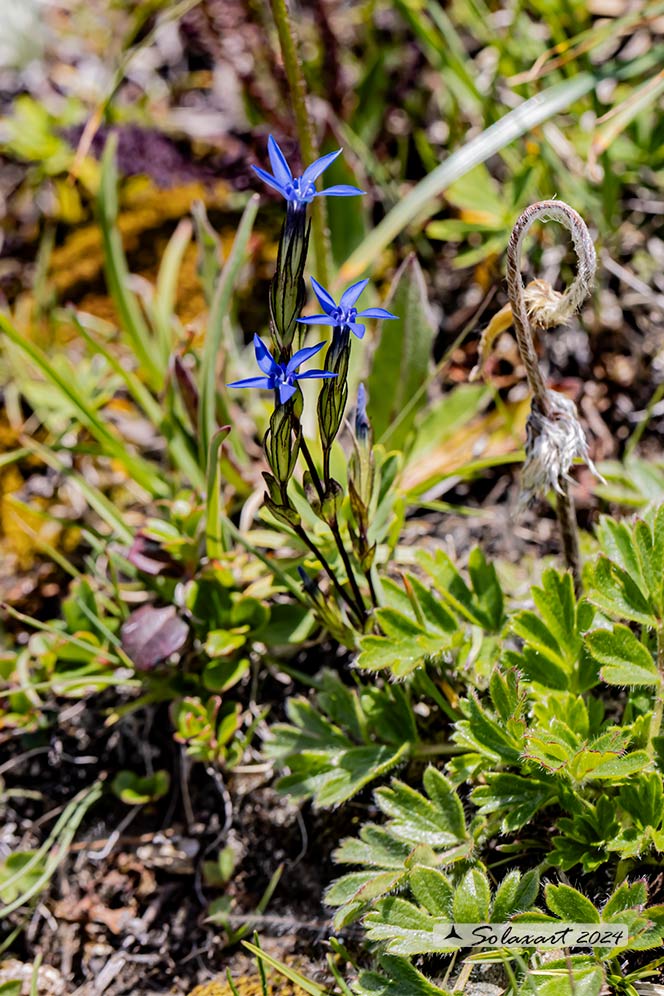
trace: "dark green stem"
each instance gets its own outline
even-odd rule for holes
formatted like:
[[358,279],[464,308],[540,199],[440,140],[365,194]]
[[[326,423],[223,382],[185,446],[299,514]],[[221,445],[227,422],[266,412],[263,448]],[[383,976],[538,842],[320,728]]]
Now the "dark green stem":
[[557,516],[561,537],[565,562],[573,577],[575,593],[578,599],[582,594],[583,590],[581,572],[581,565],[576,518],[573,502],[570,494],[568,481],[561,475],[558,479],[560,490],[557,495]]
[[649,752],[654,755],[654,749],[653,742],[655,738],[660,736],[664,707],[664,624],[661,624],[657,632],[657,664],[659,676],[659,682],[655,690],[655,705],[651,723],[649,741]]
[[303,435],[300,444],[301,453],[302,452],[316,490],[321,501],[325,498],[325,492],[321,480],[309,449]]
[[[290,15],[287,0],[270,0],[278,35],[281,52],[292,100],[297,132],[304,166],[313,163],[318,157],[318,149],[306,103],[306,85],[298,53],[297,37],[293,21]],[[315,198],[312,204],[313,238],[318,280],[327,287],[329,274],[326,230],[326,211],[324,198]]]
[[331,566],[323,554],[309,537],[301,525],[291,526],[296,534],[314,555],[318,559],[333,585],[339,596],[346,604],[356,617],[358,622],[362,625],[364,624],[364,617],[354,602],[344,590],[337,578]]
[[371,572],[371,568],[367,568],[364,572],[364,575],[368,585],[372,604],[374,608],[378,608],[378,602],[377,595],[375,589]]
[[367,614],[365,603],[359,588],[350,558],[346,549],[336,519],[328,523],[333,534],[338,549],[341,556],[354,597],[361,614],[363,622]]
[[[340,555],[343,561],[349,583],[353,592],[357,608],[360,612],[363,620],[366,616],[366,607],[356,579],[354,570],[343,541],[337,522],[334,520],[327,523],[333,535]],[[311,454],[304,438],[302,437],[300,448],[321,501],[325,498],[325,491]]]

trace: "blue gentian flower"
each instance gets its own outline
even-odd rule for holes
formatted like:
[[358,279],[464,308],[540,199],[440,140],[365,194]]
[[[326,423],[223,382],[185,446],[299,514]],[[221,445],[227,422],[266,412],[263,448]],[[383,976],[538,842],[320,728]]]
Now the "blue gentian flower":
[[271,174],[256,165],[251,167],[264,182],[277,191],[291,204],[297,207],[308,204],[317,196],[352,196],[364,194],[359,188],[345,184],[335,185],[320,191],[315,190],[315,181],[341,153],[341,149],[323,156],[307,167],[301,177],[293,177],[291,170],[276,141],[271,135],[268,140],[268,152],[273,173]]
[[383,308],[369,308],[359,312],[354,305],[369,282],[367,278],[350,286],[343,294],[338,305],[327,290],[323,287],[312,277],[311,280],[314,291],[325,314],[320,315],[306,316],[298,319],[299,322],[312,325],[325,325],[335,327],[341,327],[348,326],[357,338],[362,339],[365,333],[365,325],[357,323],[356,318],[397,319],[395,315]]
[[254,346],[256,358],[259,367],[266,376],[248,378],[228,384],[227,387],[242,388],[257,388],[278,390],[280,403],[283,404],[291,398],[296,391],[295,381],[304,379],[325,378],[337,377],[335,373],[315,369],[300,373],[296,373],[298,367],[317,353],[323,348],[325,342],[298,350],[286,364],[281,364],[276,361],[258,335],[254,335]]

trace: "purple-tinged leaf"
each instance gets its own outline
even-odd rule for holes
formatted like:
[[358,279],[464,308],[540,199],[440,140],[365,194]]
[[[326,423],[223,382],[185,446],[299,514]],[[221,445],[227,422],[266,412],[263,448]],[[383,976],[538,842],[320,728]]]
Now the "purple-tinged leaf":
[[139,671],[149,671],[168,658],[183,647],[187,639],[189,631],[188,624],[179,616],[175,606],[166,606],[158,609],[151,605],[146,605],[133,612],[123,625],[121,631],[122,646],[125,652],[132,660]]

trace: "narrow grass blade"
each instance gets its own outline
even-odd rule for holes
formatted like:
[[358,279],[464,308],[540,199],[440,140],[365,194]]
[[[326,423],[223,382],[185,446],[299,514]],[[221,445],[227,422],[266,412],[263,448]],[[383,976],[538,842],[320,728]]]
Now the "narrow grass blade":
[[593,137],[589,153],[589,167],[592,171],[597,169],[597,160],[605,152],[641,111],[656,104],[664,89],[664,69],[632,92],[629,97],[615,107],[601,119]]
[[206,551],[209,559],[216,559],[222,556],[225,551],[225,545],[223,535],[223,522],[221,504],[221,456],[220,452],[223,444],[231,430],[231,426],[224,426],[216,432],[211,441],[207,465],[206,525]]
[[140,486],[153,495],[166,496],[169,492],[168,487],[162,479],[156,469],[143,459],[129,452],[123,440],[108,429],[99,416],[89,405],[73,383],[68,382],[55,368],[40,348],[19,333],[5,316],[0,313],[0,329],[14,345],[28,357],[75,411],[78,419],[101,445],[106,455],[119,461],[125,468],[127,472]]
[[37,455],[45,464],[71,481],[77,486],[90,506],[110,529],[114,539],[129,544],[133,541],[133,534],[115,505],[97,488],[88,481],[80,474],[59,460],[55,452],[31,437],[29,447],[25,447],[29,453]]
[[215,287],[220,276],[222,263],[222,255],[221,240],[210,224],[204,203],[196,200],[192,205],[191,210],[194,221],[198,251],[197,266],[197,271],[208,307],[212,305]]
[[293,969],[289,966],[267,954],[254,944],[247,941],[243,941],[243,946],[247,948],[255,957],[269,965],[282,975],[298,986],[311,996],[326,996],[327,991],[312,980],[304,976]]
[[162,362],[167,366],[174,346],[173,337],[173,322],[178,280],[183,258],[192,237],[193,227],[190,219],[182,219],[175,230],[166,248],[158,271],[154,309],[154,321],[160,349]]
[[243,213],[230,254],[223,268],[216,291],[208,322],[208,327],[203,350],[200,374],[199,442],[202,462],[206,461],[210,448],[210,443],[217,429],[216,418],[216,382],[217,360],[222,343],[224,322],[229,311],[235,278],[243,261],[259,202],[259,195],[252,195]]
[[118,210],[117,189],[118,182],[116,160],[117,136],[111,135],[106,144],[102,158],[101,178],[97,202],[97,210],[103,245],[106,279],[109,292],[119,316],[121,328],[128,344],[132,350],[150,387],[158,391],[163,387],[166,365],[158,362],[158,353],[155,349],[152,335],[145,320],[138,300],[129,287],[129,273],[117,221]]
[[358,247],[340,271],[338,284],[346,284],[362,275],[386,247],[416,218],[422,220],[431,217],[439,208],[438,198],[450,184],[515,140],[550,118],[593,90],[598,79],[593,73],[583,72],[527,100],[459,149],[419,183],[389,213]]
[[76,832],[87,812],[99,799],[103,792],[102,782],[97,782],[89,789],[75,797],[65,810],[50,836],[29,862],[24,865],[19,873],[2,884],[5,889],[18,878],[22,878],[30,868],[35,866],[47,852],[52,848],[43,872],[35,882],[12,902],[5,905],[0,912],[0,919],[4,919],[25,904],[45,887],[57,869],[65,860]]
[[8,452],[4,454],[0,455],[0,470],[12,464],[20,461],[25,457],[30,455],[30,449],[27,447],[22,447]]
[[162,412],[159,404],[154,397],[137,376],[123,364],[92,330],[87,327],[86,323],[88,316],[70,309],[64,312],[65,318],[73,322],[77,330],[96,353],[102,355],[112,370],[121,377],[129,393],[139,407],[150,420],[155,427],[159,427],[162,417]]

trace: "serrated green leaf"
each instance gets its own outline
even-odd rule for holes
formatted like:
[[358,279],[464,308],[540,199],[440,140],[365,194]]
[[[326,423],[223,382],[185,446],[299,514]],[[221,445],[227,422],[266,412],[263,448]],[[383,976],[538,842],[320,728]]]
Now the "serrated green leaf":
[[[569,967],[554,968],[548,965],[546,968],[531,970],[532,979],[536,983],[538,996],[600,996],[604,985],[604,972],[601,966],[589,966],[574,968],[570,971]],[[532,992],[531,984],[526,984],[520,991],[520,996],[531,996]]]
[[491,896],[490,886],[485,872],[479,868],[472,868],[464,876],[456,888],[452,903],[452,913],[454,921],[460,923],[479,923],[488,921]]
[[409,871],[408,882],[412,892],[418,903],[433,915],[448,917],[451,913],[451,904],[454,891],[452,884],[446,876],[437,869],[423,866],[416,866]]
[[393,869],[402,870],[411,849],[408,843],[398,840],[385,829],[372,824],[368,824],[362,827],[359,838],[345,838],[333,853],[335,864],[355,864],[381,868],[386,870]]
[[522,744],[514,738],[499,724],[494,720],[480,703],[475,695],[471,694],[468,700],[469,719],[457,723],[454,738],[458,742],[470,745],[478,749],[483,753],[488,753],[498,761],[503,761],[509,763],[516,763],[520,760]]
[[498,619],[497,614],[500,597],[495,589],[498,583],[490,568],[482,569],[483,557],[475,561],[475,577],[482,590],[478,593],[469,588],[449,556],[443,550],[437,549],[434,554],[424,551],[418,551],[417,560],[421,567],[432,579],[440,596],[447,606],[463,619],[488,631],[497,630],[502,623],[502,617]]
[[480,547],[475,547],[469,555],[468,568],[475,598],[475,604],[488,624],[487,628],[491,631],[498,631],[504,622],[504,603],[502,590],[493,563],[488,563]]
[[647,901],[648,891],[645,879],[640,879],[632,883],[624,882],[616,888],[607,901],[602,909],[602,920],[606,921],[634,907],[644,906]]
[[439,631],[446,634],[454,634],[459,627],[454,618],[446,609],[440,600],[414,576],[409,574],[407,579],[417,602],[419,614],[428,630]]
[[384,955],[378,960],[383,973],[362,971],[354,988],[357,996],[451,996],[450,992],[435,985],[414,967],[407,959]]
[[466,829],[464,813],[462,803],[450,782],[437,768],[430,766],[425,770],[423,777],[423,785],[432,802],[437,808],[440,822],[458,839],[463,839],[466,834]]
[[612,618],[631,620],[647,626],[656,626],[658,620],[648,600],[632,577],[623,569],[601,554],[592,573],[592,586],[589,593],[590,600]]
[[399,897],[389,897],[378,902],[373,910],[369,912],[364,921],[369,941],[387,941],[387,950],[390,954],[413,955],[441,950],[435,943],[434,935],[435,919],[412,903]]
[[642,773],[639,777],[622,786],[618,795],[618,803],[631,817],[638,826],[645,827],[659,827],[664,820],[664,788],[661,774],[655,771],[648,773]]
[[515,914],[527,912],[536,900],[539,890],[539,874],[537,870],[531,871],[522,876],[519,871],[513,869],[502,881],[496,891],[492,906],[491,917],[492,922],[503,923]]
[[325,894],[325,902],[332,907],[343,906],[352,901],[359,901],[363,904],[376,899],[392,891],[406,880],[406,871],[361,872],[353,872],[343,876],[331,885]]
[[[449,847],[465,839],[465,825],[459,822],[459,801],[454,802],[452,798],[455,794],[445,779],[436,772],[437,778],[430,777],[430,784],[436,788],[435,798],[430,800],[411,787],[398,780],[393,780],[390,786],[378,789],[376,793],[377,802],[383,812],[391,818],[389,826],[391,832],[401,839],[416,843],[421,843],[436,847]],[[429,768],[427,773],[436,769]]]
[[593,923],[600,922],[600,915],[593,903],[585,896],[577,890],[565,884],[555,885],[549,883],[545,888],[545,899],[547,907],[560,918],[567,921],[579,923]]
[[660,681],[656,666],[650,652],[627,626],[619,624],[614,626],[612,631],[604,630],[595,630],[587,635],[586,643],[594,658],[603,666],[600,673],[603,680],[610,684],[630,686],[657,685]]
[[616,779],[623,778],[641,771],[651,763],[650,755],[644,750],[637,750],[616,758],[608,759],[590,771],[589,777],[593,779]]
[[509,773],[497,773],[491,772],[486,775],[487,784],[476,787],[471,794],[471,798],[481,814],[498,813],[503,814],[502,825],[502,832],[514,832],[527,824],[539,810],[552,803],[556,797],[556,790],[554,785],[531,776],[527,777]]
[[385,745],[350,748],[339,755],[334,766],[327,774],[325,779],[318,786],[314,794],[314,807],[318,808],[337,805],[355,795],[368,783],[381,776],[407,758],[411,744],[405,743],[397,748]]
[[[385,773],[405,759],[411,747],[406,742],[397,747],[384,745],[372,745],[331,751],[323,749],[315,750],[300,749],[295,753],[286,752],[286,757],[291,773],[279,779],[277,785],[278,791],[287,792],[300,798],[313,797],[315,808],[338,805],[359,792],[366,784]],[[272,749],[293,743],[287,738],[291,728],[282,728],[272,745]]]

